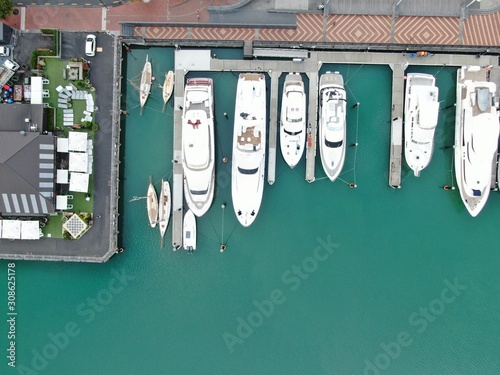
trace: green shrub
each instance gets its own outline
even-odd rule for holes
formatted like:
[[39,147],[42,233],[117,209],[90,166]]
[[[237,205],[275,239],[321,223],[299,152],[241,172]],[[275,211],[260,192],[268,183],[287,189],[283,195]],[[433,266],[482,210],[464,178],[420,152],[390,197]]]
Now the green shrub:
[[92,130],[95,132],[97,132],[99,129],[98,124],[94,123],[92,126]]
[[53,51],[40,50],[37,50],[33,51],[31,59],[31,65],[32,69],[37,69],[37,62],[38,56],[53,56],[55,55]]

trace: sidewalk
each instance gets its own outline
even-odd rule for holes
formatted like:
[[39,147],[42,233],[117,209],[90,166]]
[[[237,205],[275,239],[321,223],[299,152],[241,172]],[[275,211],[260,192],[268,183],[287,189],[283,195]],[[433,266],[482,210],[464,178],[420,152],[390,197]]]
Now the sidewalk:
[[56,28],[62,30],[101,31],[120,32],[120,22],[128,21],[147,22],[208,22],[209,18],[207,6],[219,6],[237,4],[240,0],[200,0],[196,1],[176,0],[151,0],[147,3],[141,2],[129,3],[107,9],[103,7],[99,8],[45,7],[27,7],[17,15],[11,15],[3,21],[8,25],[19,30],[38,30],[44,28]]
[[[269,26],[241,27],[195,27],[198,23],[202,25],[210,21],[207,6],[215,6],[237,4],[240,0],[151,0],[147,3],[135,2],[111,8],[33,7],[23,8],[19,15],[6,18],[6,24],[21,30],[38,30],[42,28],[56,28],[62,30],[85,31],[108,31],[116,34],[120,33],[120,22],[147,22],[161,24],[136,27],[135,33],[150,39],[235,40],[285,41],[323,43],[378,44],[399,44],[429,46],[466,46],[489,47],[492,53],[500,47],[500,11],[486,14],[471,14],[466,18],[455,17],[419,16],[409,16],[338,14],[328,14],[326,18],[322,13],[299,13],[296,18],[297,28],[275,28]],[[187,23],[182,26],[171,26],[166,23]],[[261,7],[268,2],[253,2]]]

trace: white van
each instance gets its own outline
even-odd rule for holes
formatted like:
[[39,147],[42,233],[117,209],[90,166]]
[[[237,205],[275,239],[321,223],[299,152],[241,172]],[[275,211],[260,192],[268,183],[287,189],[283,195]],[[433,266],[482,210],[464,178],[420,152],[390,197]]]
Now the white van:
[[17,71],[20,67],[15,61],[10,61],[12,60],[6,59],[3,65],[7,68],[13,71]]

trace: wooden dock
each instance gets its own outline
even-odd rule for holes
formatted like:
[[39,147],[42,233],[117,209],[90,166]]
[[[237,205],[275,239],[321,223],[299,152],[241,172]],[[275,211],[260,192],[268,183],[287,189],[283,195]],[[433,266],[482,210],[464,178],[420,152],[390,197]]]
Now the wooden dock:
[[389,185],[394,188],[401,188],[401,181],[403,138],[403,110],[404,88],[404,75],[405,65],[399,64],[390,64],[393,71],[392,88],[392,100],[391,129],[389,173]]

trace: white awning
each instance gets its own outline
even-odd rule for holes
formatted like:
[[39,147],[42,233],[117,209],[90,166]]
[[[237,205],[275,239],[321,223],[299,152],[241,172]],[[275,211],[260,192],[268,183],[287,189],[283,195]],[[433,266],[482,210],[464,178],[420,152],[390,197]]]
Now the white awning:
[[84,192],[84,193],[88,192],[89,179],[89,175],[84,173],[71,173],[70,177],[70,181],[69,190],[75,192]]
[[68,138],[57,138],[57,152],[66,153],[69,151],[69,142]]
[[70,152],[69,155],[69,171],[72,172],[78,172],[87,173],[88,171],[88,156],[86,153],[74,152]]
[[68,197],[65,195],[57,195],[56,200],[56,210],[66,210],[68,207]]
[[68,147],[69,151],[72,151],[85,152],[87,148],[87,144],[88,134],[85,132],[74,132],[70,131],[68,135],[69,144]]
[[30,221],[12,220],[0,220],[0,238],[13,240],[17,239],[30,240],[38,240],[40,237],[40,225],[39,221],[35,220]]
[[2,238],[5,239],[20,239],[21,237],[21,222],[17,220],[3,220],[2,234]]
[[57,178],[56,182],[59,184],[67,184],[69,181],[69,171],[65,169],[58,169],[57,172]]
[[40,237],[40,230],[39,221],[21,221],[21,239],[26,240],[38,240]]
[[43,104],[43,77],[31,77],[31,104]]

